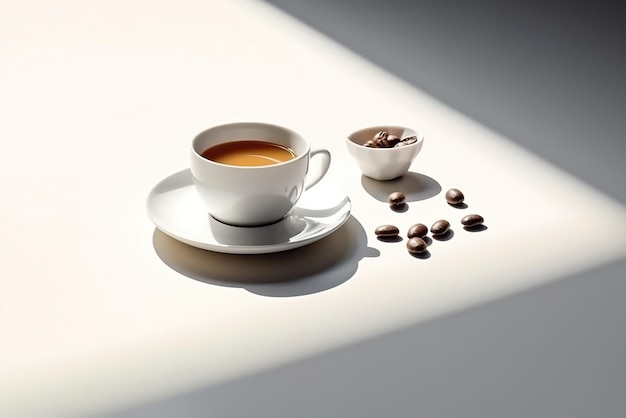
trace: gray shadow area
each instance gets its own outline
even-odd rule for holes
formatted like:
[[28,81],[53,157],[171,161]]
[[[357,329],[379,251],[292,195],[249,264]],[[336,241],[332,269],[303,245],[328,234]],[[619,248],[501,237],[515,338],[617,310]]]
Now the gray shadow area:
[[196,248],[180,242],[155,228],[153,235],[153,246],[160,259],[172,269],[189,278],[212,285],[243,288],[254,294],[273,297],[286,297],[306,295],[321,292],[338,286],[350,279],[357,270],[359,261],[365,257],[376,257],[380,255],[379,251],[367,246],[367,235],[364,227],[351,215],[344,225],[332,234],[312,244],[292,250],[268,254],[224,254]]
[[462,0],[385,0],[265,0],[388,71],[480,123],[501,134],[620,201],[626,203],[626,169],[623,160],[626,154],[623,120],[626,113],[626,55],[623,45],[626,34],[626,6],[623,2],[546,0],[541,2],[527,2],[512,0],[485,0],[470,2]]
[[174,417],[267,418],[317,418],[322,417],[367,418],[393,417],[500,418],[623,418],[626,414],[626,365],[623,354],[626,349],[626,331],[620,309],[626,289],[626,281],[615,274],[626,267],[625,260],[571,278],[555,282],[427,322],[392,332],[376,338],[222,384],[202,388],[175,396],[102,416],[106,418]]
[[361,180],[361,184],[366,192],[376,199],[382,202],[387,202],[388,195],[395,191],[400,191],[405,194],[407,202],[412,202],[424,200],[435,196],[441,192],[442,187],[435,179],[423,174],[409,171],[408,173],[396,179],[385,181],[381,181],[362,175]]

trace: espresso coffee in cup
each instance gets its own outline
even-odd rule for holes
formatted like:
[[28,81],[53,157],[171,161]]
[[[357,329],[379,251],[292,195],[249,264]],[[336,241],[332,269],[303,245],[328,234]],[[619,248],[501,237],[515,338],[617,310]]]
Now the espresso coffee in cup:
[[284,218],[296,204],[303,192],[321,180],[328,170],[330,163],[330,153],[323,149],[311,151],[310,142],[294,131],[280,126],[263,123],[232,123],[211,128],[197,135],[192,142],[191,159],[191,172],[196,190],[206,206],[210,216],[223,223],[236,226],[258,226],[271,224]]
[[296,157],[295,151],[282,145],[264,141],[254,140],[242,140],[238,141],[228,142],[212,146],[201,153],[204,158],[218,163],[239,166],[262,166],[275,164],[288,161]]

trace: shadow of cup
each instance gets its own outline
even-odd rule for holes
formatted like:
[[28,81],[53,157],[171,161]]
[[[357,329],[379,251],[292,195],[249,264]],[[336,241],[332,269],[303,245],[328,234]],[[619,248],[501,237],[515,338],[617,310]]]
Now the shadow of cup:
[[332,234],[312,244],[292,250],[268,254],[229,254],[213,252],[193,247],[178,241],[157,229],[153,232],[153,246],[160,259],[172,269],[190,278],[209,284],[230,287],[239,287],[260,295],[277,297],[296,296],[321,292],[337,286],[350,279],[357,270],[359,261],[365,257],[376,257],[380,255],[379,251],[367,246],[367,236],[363,226],[351,215],[344,225]]

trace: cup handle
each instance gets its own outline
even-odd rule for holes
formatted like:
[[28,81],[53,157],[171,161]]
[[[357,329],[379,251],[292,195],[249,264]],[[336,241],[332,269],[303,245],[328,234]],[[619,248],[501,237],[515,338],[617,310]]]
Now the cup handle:
[[316,184],[324,177],[328,170],[330,166],[331,159],[331,155],[329,151],[325,149],[318,149],[310,152],[310,162],[314,159],[319,160],[314,166],[310,166],[307,174],[305,178],[304,189],[305,191],[312,187]]

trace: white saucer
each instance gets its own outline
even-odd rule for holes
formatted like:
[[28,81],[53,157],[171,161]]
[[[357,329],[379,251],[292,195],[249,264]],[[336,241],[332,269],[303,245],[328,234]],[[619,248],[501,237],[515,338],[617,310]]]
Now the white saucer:
[[227,225],[215,220],[209,215],[194,188],[190,170],[187,169],[168,176],[154,187],[147,198],[147,208],[150,218],[159,230],[180,241],[195,247],[218,252],[236,254],[259,254],[277,252],[301,247],[319,240],[335,231],[346,222],[350,214],[351,202],[345,194],[323,182],[315,186],[304,193],[292,211],[283,220],[271,225],[259,227],[238,227]]

